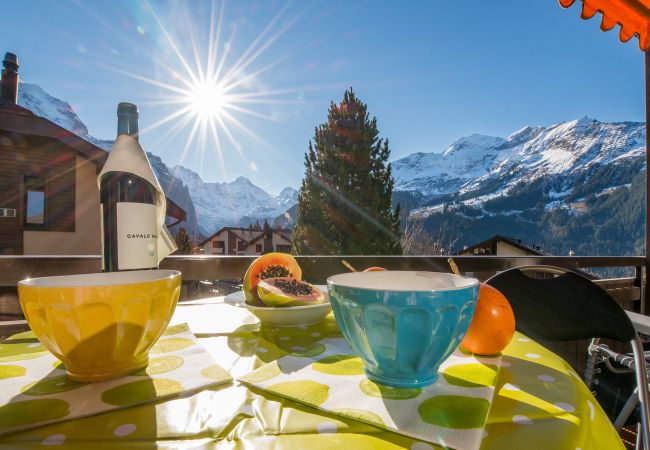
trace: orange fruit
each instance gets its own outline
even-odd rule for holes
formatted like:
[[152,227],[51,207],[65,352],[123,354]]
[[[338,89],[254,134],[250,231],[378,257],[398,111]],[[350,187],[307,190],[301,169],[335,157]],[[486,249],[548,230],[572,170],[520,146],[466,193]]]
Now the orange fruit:
[[512,339],[515,329],[515,320],[513,311],[508,301],[502,293],[493,287],[481,283],[474,315],[467,332],[461,343],[462,347],[472,353],[483,355],[492,355],[498,353],[504,349]]
[[387,269],[380,267],[372,266],[374,267],[368,267],[368,268],[364,270],[364,272],[381,271],[386,271]]

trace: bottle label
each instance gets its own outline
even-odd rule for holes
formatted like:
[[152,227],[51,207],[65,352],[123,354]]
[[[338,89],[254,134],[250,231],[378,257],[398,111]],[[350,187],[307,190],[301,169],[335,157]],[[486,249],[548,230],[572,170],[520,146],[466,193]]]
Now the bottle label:
[[157,246],[156,206],[149,204],[141,203],[117,202],[117,232],[118,264],[119,270],[143,269],[158,267]]

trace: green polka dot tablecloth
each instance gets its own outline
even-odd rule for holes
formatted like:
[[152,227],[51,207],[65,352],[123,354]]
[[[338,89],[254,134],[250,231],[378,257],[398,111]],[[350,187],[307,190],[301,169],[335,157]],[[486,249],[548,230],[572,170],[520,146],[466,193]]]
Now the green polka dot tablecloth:
[[185,323],[169,328],[150,351],[150,362],[146,368],[127,376],[105,382],[89,383],[74,382],[67,378],[64,366],[35,339],[31,333],[22,333],[0,343],[0,435],[45,424],[78,418],[155,401],[213,385],[231,381],[230,375],[218,365],[196,339]]
[[481,444],[485,422],[494,393],[502,356],[478,357],[463,354],[457,350],[440,368],[440,377],[431,385],[423,388],[405,389],[387,387],[368,380],[364,373],[361,359],[354,354],[345,340],[340,338],[330,338],[322,341],[300,352],[290,354],[239,378],[241,382],[263,390],[331,413],[367,423],[374,426],[442,446],[465,450],[478,449]]

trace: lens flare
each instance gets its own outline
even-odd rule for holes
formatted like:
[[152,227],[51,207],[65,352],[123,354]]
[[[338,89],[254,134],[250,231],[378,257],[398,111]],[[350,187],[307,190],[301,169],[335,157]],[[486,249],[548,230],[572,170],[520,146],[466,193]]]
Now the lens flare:
[[[255,38],[240,51],[234,52],[237,35],[235,22],[225,20],[225,1],[210,0],[209,17],[198,18],[185,9],[189,3],[176,3],[179,10],[169,11],[148,0],[144,0],[136,7],[138,17],[147,24],[145,37],[151,40],[152,47],[147,49],[157,71],[155,76],[136,73],[126,68],[120,68],[113,60],[109,63],[96,62],[100,67],[158,88],[160,92],[142,104],[163,106],[167,109],[166,115],[141,128],[139,133],[144,136],[151,131],[159,128],[163,130],[152,143],[152,148],[169,141],[181,134],[185,134],[177,163],[182,164],[190,154],[198,161],[211,160],[216,156],[224,172],[223,151],[235,151],[244,166],[255,171],[254,155],[246,154],[240,138],[254,142],[256,148],[262,148],[281,157],[285,155],[256,133],[250,120],[258,119],[290,126],[277,119],[278,115],[264,110],[274,105],[303,105],[307,103],[304,98],[305,92],[346,87],[341,83],[284,88],[270,88],[261,79],[266,73],[287,59],[289,55],[278,55],[264,65],[256,66],[272,45],[298,21],[312,5],[307,3],[300,11],[290,14],[289,2],[280,8]],[[111,25],[101,19],[93,16],[105,26]],[[129,45],[137,47],[135,43],[127,41]],[[111,31],[120,32],[112,26]]]
[[224,108],[228,107],[226,95],[217,83],[204,82],[194,85],[188,98],[189,103],[191,106],[191,110],[202,119],[207,119],[211,117],[217,118],[223,115]]

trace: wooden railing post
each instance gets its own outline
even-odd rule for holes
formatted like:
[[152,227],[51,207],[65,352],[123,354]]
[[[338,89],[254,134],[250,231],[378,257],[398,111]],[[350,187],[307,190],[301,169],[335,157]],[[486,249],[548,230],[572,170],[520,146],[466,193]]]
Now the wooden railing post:
[[646,300],[645,296],[647,291],[645,283],[645,266],[636,266],[635,269],[634,286],[639,288],[639,311],[641,314],[645,314],[645,310]]

